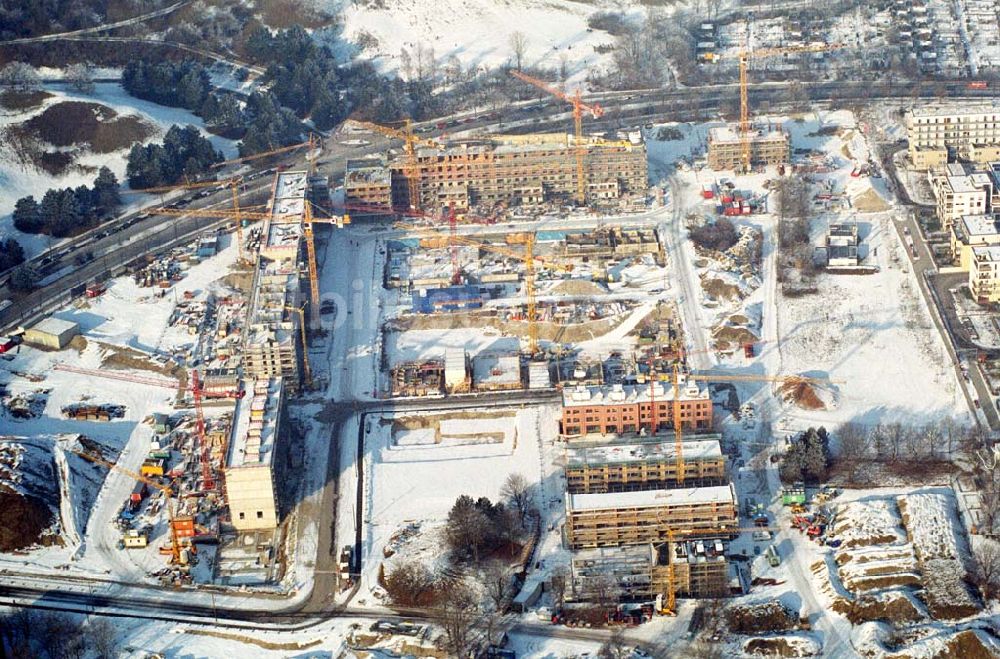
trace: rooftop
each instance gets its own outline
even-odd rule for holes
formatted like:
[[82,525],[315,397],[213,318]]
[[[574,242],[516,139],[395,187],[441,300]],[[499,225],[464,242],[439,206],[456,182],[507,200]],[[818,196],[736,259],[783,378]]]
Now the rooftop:
[[78,330],[79,327],[77,323],[50,316],[42,320],[29,329],[49,334],[58,335],[68,331]]
[[981,215],[968,215],[962,216],[961,221],[955,225],[956,231],[964,231],[964,237],[978,236],[997,235],[1000,231],[996,221],[992,215],[986,214]]
[[991,245],[989,246],[977,246],[972,248],[975,260],[981,262],[1000,262],[1000,245]]
[[[567,466],[594,465],[631,462],[676,461],[676,452],[673,438],[665,441],[662,438],[658,440],[625,443],[615,442],[592,446],[567,449]],[[685,461],[720,459],[722,454],[718,436],[711,439],[687,439],[683,441],[682,450]]]
[[1000,105],[990,102],[979,102],[977,103],[949,104],[940,104],[924,105],[912,108],[909,112],[914,118],[922,118],[942,116],[969,116],[983,114],[994,114],[1000,111]]
[[520,382],[521,378],[520,371],[520,358],[518,354],[489,353],[481,353],[473,359],[473,380],[478,384],[507,384]]
[[728,503],[736,505],[736,496],[732,484],[721,486],[659,490],[590,494],[567,494],[568,511],[600,510],[630,508],[667,507],[717,503]]
[[391,179],[390,171],[386,166],[385,158],[366,158],[364,159],[358,159],[348,160],[345,172],[345,182],[350,183],[389,184]]
[[[563,407],[650,403],[651,391],[656,401],[672,401],[675,397],[672,383],[657,382],[652,384],[632,385],[617,385],[588,387],[583,385],[563,390]],[[694,381],[683,379],[679,382],[680,400],[709,400],[709,392],[707,388],[702,388]]]
[[269,466],[272,462],[280,421],[280,410],[283,387],[282,379],[280,377],[260,380],[245,380],[244,385],[245,395],[237,400],[234,414],[227,458],[227,468],[231,469],[244,467]]
[[[737,132],[730,125],[712,127],[709,132],[709,143],[740,143],[741,139]],[[788,138],[786,134],[780,130],[770,130],[755,128],[751,131],[751,141],[756,143],[773,141],[774,142],[787,142]]]
[[249,332],[246,339],[249,344],[270,340],[275,341],[293,340],[293,333],[298,315],[290,310],[299,307],[299,296],[300,290],[298,270],[293,266],[286,266],[283,262],[262,260],[259,263],[248,320]]

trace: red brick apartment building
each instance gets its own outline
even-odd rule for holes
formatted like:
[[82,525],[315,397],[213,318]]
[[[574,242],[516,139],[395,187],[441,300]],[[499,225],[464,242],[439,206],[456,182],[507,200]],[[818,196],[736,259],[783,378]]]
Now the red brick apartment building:
[[[651,386],[647,384],[631,386],[617,385],[594,387],[580,386],[564,390],[561,429],[562,435],[614,434],[635,433],[643,429],[650,433],[655,414],[657,430],[673,429],[673,406],[675,395],[673,384],[657,382]],[[696,429],[710,429],[712,425],[712,402],[707,388],[702,388],[694,381],[681,381],[678,386],[680,401],[681,424],[683,428]]]

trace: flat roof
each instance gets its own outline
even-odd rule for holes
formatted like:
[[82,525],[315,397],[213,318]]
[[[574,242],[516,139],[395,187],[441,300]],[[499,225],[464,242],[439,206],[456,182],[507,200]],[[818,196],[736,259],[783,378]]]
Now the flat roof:
[[270,215],[264,229],[264,249],[287,251],[291,257],[297,256],[299,244],[303,231],[302,221],[305,209],[308,176],[306,171],[287,171],[276,174],[271,202]]
[[283,383],[280,377],[244,381],[244,396],[237,399],[234,412],[227,459],[227,468],[269,466],[273,460],[275,446],[280,420],[280,406],[283,393]]
[[976,246],[972,248],[975,260],[979,261],[1000,262],[1000,245],[991,245],[989,246]]
[[722,486],[670,489],[663,489],[627,492],[583,494],[567,494],[567,504],[570,511],[601,510],[627,508],[665,507],[717,503],[736,503],[735,492],[731,484]]
[[983,214],[981,215],[966,215],[961,217],[961,224],[966,236],[997,235],[1000,231],[996,221],[992,215]]
[[[709,142],[726,143],[737,143],[741,142],[740,136],[730,125],[713,127],[709,131]],[[772,141],[777,142],[782,141],[787,142],[789,137],[782,131],[757,128],[752,128],[751,142],[765,142]]]
[[33,325],[30,329],[36,331],[54,335],[60,335],[68,331],[78,331],[79,327],[78,323],[50,316]]
[[[667,440],[661,439],[649,442],[609,443],[597,446],[567,448],[567,466],[575,466],[658,461],[676,461],[675,443],[673,438]],[[723,457],[719,439],[682,439],[682,453],[685,461],[717,459]]]
[[942,116],[968,116],[980,114],[994,114],[1000,111],[1000,105],[992,102],[979,102],[975,103],[922,105],[910,109],[909,113],[914,117],[921,117],[919,118]]
[[[649,403],[651,399],[650,384],[635,385],[585,386],[581,385],[563,390],[563,407],[573,407]],[[694,381],[682,379],[679,383],[680,400],[710,400],[708,388],[702,388]],[[675,400],[673,383],[655,382],[652,393],[656,401]]]
[[479,353],[473,360],[473,379],[475,383],[507,384],[521,381],[520,368],[520,358],[518,354],[488,353]]
[[268,340],[283,341],[294,340],[294,331],[300,315],[290,309],[299,308],[300,283],[298,270],[295,266],[276,261],[265,261],[261,260],[256,275],[248,319],[249,332],[247,338],[248,343],[258,343]]

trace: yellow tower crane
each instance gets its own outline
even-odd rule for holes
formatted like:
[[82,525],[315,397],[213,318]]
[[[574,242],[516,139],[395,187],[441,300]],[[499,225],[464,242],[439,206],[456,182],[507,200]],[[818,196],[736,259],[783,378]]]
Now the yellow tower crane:
[[604,113],[604,109],[596,104],[587,104],[583,102],[581,91],[577,89],[573,95],[569,95],[562,91],[539,79],[517,70],[512,70],[511,75],[571,105],[573,109],[577,178],[577,189],[576,200],[579,205],[583,206],[586,202],[586,183],[584,162],[586,153],[586,146],[583,139],[582,122],[583,112],[589,112],[593,118],[600,118]]
[[405,162],[404,173],[407,183],[408,203],[411,209],[420,210],[421,204],[419,185],[420,169],[417,159],[416,149],[418,145],[427,146],[431,148],[441,148],[440,144],[435,141],[414,136],[411,119],[405,119],[402,128],[394,128],[369,122],[359,121],[354,122],[357,126],[380,134],[389,138],[402,140],[404,145]]
[[181,563],[180,547],[177,534],[176,524],[179,519],[176,515],[174,505],[174,493],[173,489],[117,464],[109,461],[98,455],[80,450],[72,450],[72,452],[89,461],[103,466],[111,470],[122,473],[136,481],[141,482],[162,492],[166,500],[166,506],[168,514],[171,549],[171,563],[176,565]]

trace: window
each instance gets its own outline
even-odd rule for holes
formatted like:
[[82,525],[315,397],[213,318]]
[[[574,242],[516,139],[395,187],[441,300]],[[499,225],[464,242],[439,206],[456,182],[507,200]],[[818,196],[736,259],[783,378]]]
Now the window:
[[240,520],[244,520],[245,518],[245,514],[244,512],[240,512],[239,514],[239,518]]
[[263,519],[263,511],[257,511],[257,519]]

